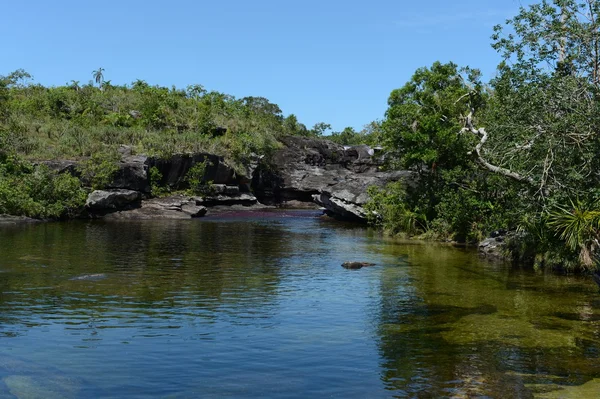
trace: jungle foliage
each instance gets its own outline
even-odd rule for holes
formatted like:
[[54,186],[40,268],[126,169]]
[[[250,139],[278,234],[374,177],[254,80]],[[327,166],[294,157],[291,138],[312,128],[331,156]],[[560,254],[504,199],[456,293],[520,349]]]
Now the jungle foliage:
[[382,132],[383,141],[390,155],[390,167],[413,170],[417,177],[414,182],[400,189],[396,184],[372,193],[375,221],[391,232],[401,231],[462,241],[477,241],[499,228],[514,231],[509,247],[514,257],[544,267],[595,268],[598,263],[600,230],[600,159],[597,155],[600,149],[600,0],[546,0],[521,9],[518,15],[493,30],[492,45],[503,57],[493,81],[483,83],[476,69],[461,68],[452,63],[434,63],[431,67],[419,69],[408,83],[391,93]]

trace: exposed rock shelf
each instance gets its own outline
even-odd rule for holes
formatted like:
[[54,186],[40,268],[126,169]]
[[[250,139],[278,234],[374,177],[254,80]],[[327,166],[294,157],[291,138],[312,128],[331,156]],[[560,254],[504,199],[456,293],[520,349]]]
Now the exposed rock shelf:
[[382,172],[383,157],[378,151],[365,146],[343,146],[324,140],[296,137],[287,137],[282,140],[284,147],[275,153],[271,164],[261,164],[253,175],[252,187],[259,201],[264,203],[281,204],[290,201],[314,202],[325,208],[330,215],[345,219],[366,221],[364,206],[368,200],[367,187],[372,186],[383,187],[387,182],[410,178],[412,173],[406,171]]
[[[326,140],[292,136],[281,139],[283,146],[268,160],[255,155],[244,173],[237,172],[225,162],[222,157],[206,153],[176,154],[164,159],[132,154],[130,147],[122,147],[120,151],[122,156],[112,180],[105,189],[93,191],[89,196],[86,205],[86,215],[90,217],[125,218],[142,218],[163,217],[188,218],[202,216],[209,207],[274,205],[284,207],[288,204],[307,204],[316,204],[324,208],[327,214],[338,218],[364,222],[367,216],[364,207],[369,198],[367,192],[369,186],[381,187],[391,181],[410,178],[411,173],[406,171],[382,172],[383,156],[378,150],[363,146],[342,146]],[[166,198],[152,198],[149,170],[155,167],[162,177],[158,184],[175,192],[183,192],[187,187],[186,176],[189,170],[198,163],[205,163],[203,182],[210,182],[206,196],[189,197],[179,194]],[[43,162],[48,166],[62,173],[78,174],[77,162],[64,160]]]

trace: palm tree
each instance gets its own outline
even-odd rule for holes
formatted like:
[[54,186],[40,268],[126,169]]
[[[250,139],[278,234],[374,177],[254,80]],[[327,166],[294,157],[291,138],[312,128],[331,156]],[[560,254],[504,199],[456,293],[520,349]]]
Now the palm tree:
[[104,68],[98,68],[98,69],[92,72],[93,78],[100,88],[102,88],[102,84],[104,80],[104,74],[103,76]]

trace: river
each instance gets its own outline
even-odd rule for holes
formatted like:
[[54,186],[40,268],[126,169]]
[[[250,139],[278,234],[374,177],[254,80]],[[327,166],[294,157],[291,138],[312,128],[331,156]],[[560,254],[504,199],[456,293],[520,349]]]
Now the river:
[[[328,220],[311,211],[237,213],[188,221],[64,222],[0,228],[0,398],[115,398],[214,398],[295,398],[324,397],[347,398],[436,397],[551,398],[597,398],[600,391],[600,294],[590,278],[551,275],[481,260],[473,250],[429,243],[388,240],[372,230]],[[341,268],[343,261],[371,261],[375,266],[352,271]]]

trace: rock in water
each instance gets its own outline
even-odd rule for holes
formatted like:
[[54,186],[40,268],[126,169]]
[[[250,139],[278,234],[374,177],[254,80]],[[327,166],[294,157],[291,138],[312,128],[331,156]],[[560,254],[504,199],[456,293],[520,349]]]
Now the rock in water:
[[344,262],[341,266],[347,269],[354,269],[352,270],[360,269],[364,267],[372,266],[376,265],[374,263],[364,262]]
[[79,276],[74,277],[68,280],[75,281],[96,281],[105,279],[107,277],[106,274],[99,273],[97,274],[86,274]]

